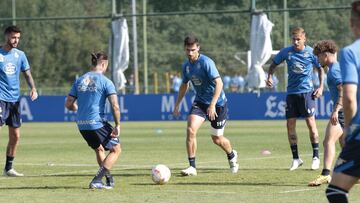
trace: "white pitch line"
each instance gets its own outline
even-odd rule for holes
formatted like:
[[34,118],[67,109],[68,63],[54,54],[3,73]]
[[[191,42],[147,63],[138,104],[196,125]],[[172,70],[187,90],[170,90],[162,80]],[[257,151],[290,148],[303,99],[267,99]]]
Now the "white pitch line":
[[281,194],[289,193],[302,192],[307,191],[316,190],[319,188],[309,188],[305,189],[303,189],[291,190],[278,192]]
[[199,190],[163,190],[161,191],[168,192],[174,192],[178,193],[176,192],[189,193],[200,193],[215,194],[236,194],[236,192],[219,192],[215,191]]

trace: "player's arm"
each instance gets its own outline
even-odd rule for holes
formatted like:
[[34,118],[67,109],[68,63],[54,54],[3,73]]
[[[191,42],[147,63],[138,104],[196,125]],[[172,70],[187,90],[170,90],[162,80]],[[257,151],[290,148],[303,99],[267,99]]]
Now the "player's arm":
[[210,120],[216,120],[214,119],[218,116],[216,112],[216,104],[221,93],[223,87],[223,83],[220,77],[218,77],[214,79],[215,87],[214,94],[211,101],[209,106],[207,110],[207,115],[208,115]]
[[270,66],[268,72],[268,76],[266,80],[266,85],[271,88],[274,86],[274,82],[272,77],[276,69],[277,66],[278,65],[273,62]]
[[356,99],[357,91],[357,85],[355,84],[349,83],[343,85],[343,107],[344,111],[345,127],[346,130],[349,126],[352,119],[355,115],[357,110],[357,103]]
[[317,68],[319,80],[320,84],[318,88],[314,91],[313,96],[316,98],[318,98],[322,96],[324,87],[324,70],[321,66],[320,68]]
[[36,100],[38,96],[37,89],[36,91],[35,83],[32,76],[30,69],[27,70],[23,72],[27,83],[30,88],[30,92],[29,94],[32,101]]
[[116,94],[111,94],[113,95],[108,96],[108,99],[110,103],[114,120],[115,124],[115,128],[114,128],[112,133],[111,136],[114,137],[118,137],[120,134],[120,110],[118,100],[118,98]]
[[179,90],[176,101],[173,113],[176,117],[180,115],[179,108],[179,106],[182,100],[185,95],[185,94],[187,91],[189,85],[188,83],[190,82],[185,82],[187,83],[182,83]]
[[76,98],[72,96],[68,95],[65,102],[65,106],[68,110],[73,111],[77,111],[78,109],[78,107],[75,101],[76,101]]

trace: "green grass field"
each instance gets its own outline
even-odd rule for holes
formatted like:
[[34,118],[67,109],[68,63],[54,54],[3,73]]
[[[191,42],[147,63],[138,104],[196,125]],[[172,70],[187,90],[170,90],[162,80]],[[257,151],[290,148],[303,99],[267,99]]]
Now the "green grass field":
[[[78,132],[75,123],[24,123],[22,129],[22,137],[14,165],[18,171],[25,173],[26,177],[18,178],[0,177],[0,202],[111,202],[244,202],[248,203],[255,202],[327,202],[324,191],[326,186],[311,188],[306,184],[321,172],[309,170],[312,152],[307,129],[304,121],[299,121],[297,127],[299,138],[299,151],[304,164],[300,169],[290,172],[291,154],[286,135],[285,121],[229,121],[226,128],[225,133],[239,153],[240,170],[236,175],[229,172],[227,160],[225,154],[213,144],[209,135],[209,123],[203,126],[198,135],[198,152],[197,156],[198,176],[194,177],[179,177],[179,171],[188,166],[185,144],[185,132],[186,122],[123,122],[121,138],[123,152],[112,172],[115,176],[116,186],[114,190],[91,190],[87,189],[89,182],[97,171],[97,167],[94,153],[87,145]],[[151,167],[159,163],[167,165],[172,171],[171,181],[165,185],[153,185],[150,175]],[[354,202],[360,199],[360,187],[355,185],[350,194],[350,201]],[[3,127],[0,138],[0,146],[4,153],[7,140],[7,129]],[[323,139],[326,121],[317,121],[321,140]],[[268,156],[261,155],[262,149],[268,149],[273,153]],[[0,161],[4,162],[5,154]]]

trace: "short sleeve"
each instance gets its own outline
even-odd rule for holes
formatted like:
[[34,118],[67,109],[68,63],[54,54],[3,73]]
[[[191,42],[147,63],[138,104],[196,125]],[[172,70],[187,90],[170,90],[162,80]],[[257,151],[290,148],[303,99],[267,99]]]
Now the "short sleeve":
[[354,64],[355,60],[354,56],[350,49],[345,48],[341,50],[340,55],[340,66],[341,70],[342,82],[345,84],[358,84],[358,75],[356,65]]
[[216,78],[220,77],[220,75],[216,67],[215,63],[211,60],[207,60],[204,65],[205,65],[207,71],[208,77],[212,80],[216,79]]
[[287,49],[283,48],[284,49],[281,49],[277,55],[273,58],[273,63],[277,65],[281,64],[286,58],[287,52],[288,52]]
[[321,65],[318,59],[318,57],[313,54],[313,66],[319,69],[320,67],[321,69]]
[[105,86],[106,84],[105,90],[106,88],[106,96],[112,95],[113,94],[117,94],[115,87],[113,83],[113,82],[108,79],[107,78],[106,82]]
[[186,75],[186,71],[187,63],[184,63],[182,66],[182,79],[183,83],[188,83],[189,79]]
[[25,54],[26,53],[21,53],[20,55],[21,65],[20,70],[23,72],[31,68],[30,67],[30,66],[27,58]]

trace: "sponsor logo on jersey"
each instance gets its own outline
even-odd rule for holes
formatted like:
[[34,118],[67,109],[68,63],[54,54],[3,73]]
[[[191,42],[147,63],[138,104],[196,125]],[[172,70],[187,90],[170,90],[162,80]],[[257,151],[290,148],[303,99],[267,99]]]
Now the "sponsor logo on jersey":
[[4,67],[4,72],[8,75],[12,75],[16,73],[16,67],[15,65],[11,63],[7,63]]
[[189,74],[190,73],[189,66],[185,66],[187,67],[185,69],[187,74]]
[[194,85],[198,86],[202,84],[202,83],[201,79],[196,77],[197,76],[192,76],[191,81],[192,81]]
[[299,62],[295,62],[293,66],[292,67],[292,71],[297,74],[300,74],[304,72],[304,68],[302,64]]
[[14,58],[19,58],[19,55],[16,51],[14,55],[16,57]]
[[96,124],[96,121],[94,120],[81,120],[77,121],[77,124],[80,125],[91,125]]
[[1,53],[0,56],[0,62],[4,62],[5,58]]
[[89,76],[86,77],[82,80],[78,86],[78,91],[83,92],[89,91],[90,92],[96,92],[97,90],[97,88],[94,79]]
[[199,69],[201,68],[201,64],[199,63],[197,63],[196,68]]

